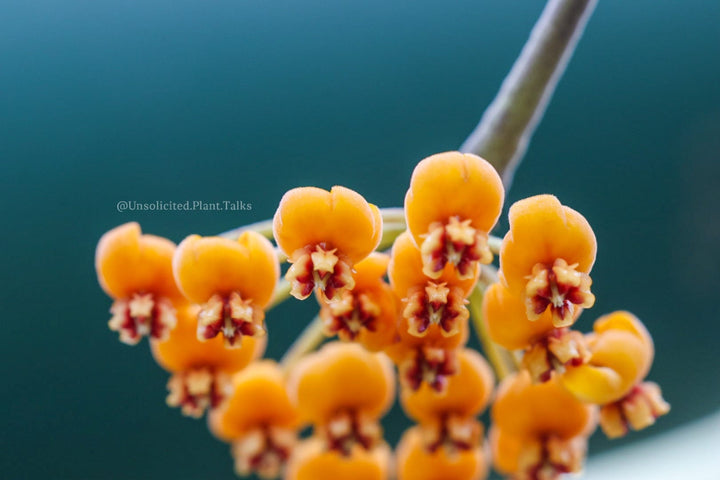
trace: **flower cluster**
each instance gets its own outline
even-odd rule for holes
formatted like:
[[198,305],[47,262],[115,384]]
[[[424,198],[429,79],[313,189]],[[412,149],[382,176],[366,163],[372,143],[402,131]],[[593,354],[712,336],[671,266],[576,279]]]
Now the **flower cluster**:
[[[598,423],[610,438],[648,426],[669,410],[656,384],[644,382],[655,354],[651,337],[641,322],[629,312],[615,312],[596,320],[592,334],[571,329],[582,312],[595,304],[590,273],[596,254],[596,239],[586,219],[548,194],[524,199],[510,206],[510,229],[503,239],[489,236],[503,209],[505,188],[491,164],[476,155],[448,152],[423,159],[414,170],[403,209],[380,209],[345,187],[292,189],[283,196],[273,220],[214,237],[188,236],[177,247],[167,239],[142,234],[137,223],[124,224],[103,235],[96,249],[96,268],[100,285],[114,299],[109,325],[126,344],[136,344],[147,335],[154,358],[169,374],[167,403],[194,418],[207,414],[209,430],[230,445],[238,475],[257,474],[264,478],[309,479],[483,480],[491,467],[515,479],[548,480],[582,468],[588,438]],[[280,362],[263,358],[267,341],[266,312],[289,297],[317,300],[318,314]],[[394,403],[399,384],[399,404],[416,425],[406,431],[394,451],[384,439],[380,419]],[[472,323],[494,367],[468,345]],[[493,400],[488,443],[478,417]],[[280,280],[282,260],[289,261],[284,280]],[[490,265],[499,254],[499,271]],[[339,338],[316,349],[328,337]],[[502,380],[495,393],[495,375]]]

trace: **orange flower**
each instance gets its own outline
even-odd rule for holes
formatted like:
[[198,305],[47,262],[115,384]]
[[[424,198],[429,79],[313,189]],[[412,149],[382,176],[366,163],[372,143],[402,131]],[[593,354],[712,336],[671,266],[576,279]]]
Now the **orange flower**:
[[286,387],[284,374],[275,362],[269,360],[254,363],[235,375],[232,380],[232,392],[224,403],[218,408],[211,412],[208,418],[210,430],[219,438],[233,443],[233,450],[236,472],[243,477],[255,471],[263,478],[274,478],[278,476],[290,455],[295,444],[299,422],[297,409],[289,397]]
[[474,286],[479,273],[479,268],[473,268],[473,275],[459,280],[448,264],[434,280],[423,274],[423,265],[420,252],[416,247],[409,232],[405,232],[395,239],[388,269],[388,276],[393,290],[404,304],[400,331],[401,335],[408,333],[416,337],[433,336],[436,331],[446,337],[451,337],[457,334],[469,317],[469,312],[465,306],[467,302],[466,298]]
[[460,349],[458,357],[458,369],[456,374],[449,378],[446,390],[441,395],[426,384],[416,391],[408,389],[401,390],[401,403],[406,414],[420,423],[430,423],[438,421],[452,415],[463,417],[473,417],[479,414],[487,405],[493,392],[494,376],[490,367],[484,358],[476,351],[469,349]]
[[115,300],[111,308],[112,317],[108,324],[111,330],[119,332],[120,340],[124,343],[132,345],[137,344],[143,336],[161,339],[166,338],[176,323],[175,306],[185,303],[175,284],[172,273],[172,259],[175,249],[175,244],[164,238],[142,233],[139,224],[132,222],[117,227],[104,234],[97,245],[95,263],[99,283],[105,292]]
[[405,200],[406,217],[408,228],[422,253],[423,270],[428,277],[437,279],[441,277],[447,264],[452,264],[460,278],[472,278],[476,273],[477,263],[491,263],[492,255],[488,246],[488,233],[494,226],[501,212],[504,199],[504,189],[499,175],[488,162],[474,155],[457,152],[447,152],[431,156],[421,161],[414,170]]
[[406,431],[396,449],[398,480],[481,480],[486,478],[488,473],[488,461],[481,445],[477,445],[467,450],[448,450],[444,448],[439,448],[432,451],[427,449],[423,440],[423,431],[418,427],[413,427]]
[[344,455],[335,451],[327,451],[324,447],[324,441],[318,438],[312,438],[301,443],[296,449],[291,459],[284,480],[388,480],[391,463],[391,453],[387,444],[382,443],[370,450],[366,450],[358,446],[353,447],[348,455]]
[[277,244],[287,255],[292,264],[285,277],[292,285],[292,295],[299,299],[306,299],[316,287],[328,300],[336,300],[344,291],[353,289],[354,281],[351,273],[353,265],[368,256],[378,246],[382,233],[382,219],[377,207],[369,203],[357,192],[335,185],[330,192],[314,187],[295,188],[284,195],[273,220],[273,230]]
[[291,395],[297,402],[302,420],[313,424],[320,429],[329,449],[349,454],[353,445],[359,444],[368,450],[379,443],[382,437],[381,429],[377,421],[391,406],[395,394],[394,373],[391,362],[382,354],[369,352],[358,344],[331,342],[318,351],[307,356],[293,370],[289,384]]
[[166,402],[172,407],[181,407],[183,414],[197,418],[201,416],[207,408],[213,408],[220,404],[225,395],[225,388],[232,374],[246,367],[250,362],[264,353],[266,343],[265,338],[255,339],[247,336],[242,339],[242,349],[225,349],[219,338],[204,342],[198,341],[196,333],[196,319],[200,308],[194,305],[182,307],[177,310],[177,325],[165,340],[151,340],[152,355],[160,366],[173,374],[168,383],[169,395]]
[[589,274],[595,259],[596,251],[596,241],[592,229],[582,215],[566,206],[561,205],[557,198],[551,195],[539,195],[516,202],[509,210],[510,228],[503,241],[500,256],[501,277],[514,296],[520,296],[524,301],[528,319],[535,321],[548,309],[552,312],[554,326],[559,328],[571,325],[577,317],[579,308],[590,308],[596,299],[590,291],[591,281]]
[[561,386],[556,377],[542,384],[533,384],[528,372],[524,371],[506,378],[500,385],[491,413],[494,432],[490,432],[495,464],[498,469],[519,479],[558,478],[561,474],[581,471],[586,448],[586,440],[596,426],[596,408],[583,403]]
[[270,303],[279,275],[279,267],[276,254],[271,243],[255,231],[246,231],[235,241],[218,237],[189,236],[180,244],[173,259],[173,270],[178,286],[187,299],[202,306],[197,321],[197,335],[200,340],[208,340],[222,333],[227,348],[238,348],[241,344],[240,339],[244,336],[259,336],[265,334],[263,309]]
[[[528,322],[523,301],[498,282],[489,287],[483,298],[483,318],[490,336],[493,341],[510,350],[524,350],[523,365],[530,373],[534,381],[548,381],[554,371],[563,372],[567,367],[581,365],[588,361],[590,354],[583,336],[580,332],[572,331],[566,328],[558,329],[554,328],[551,310],[544,311],[535,322]],[[580,314],[580,308],[575,313]]]
[[327,335],[337,334],[343,341],[356,340],[371,351],[378,351],[391,344],[396,339],[398,308],[396,299],[389,285],[383,281],[389,261],[388,255],[375,252],[355,265],[354,281],[355,285],[352,291],[344,291],[336,300],[329,302],[319,294],[318,298],[321,305],[320,317],[323,321]]
[[641,383],[648,373],[653,360],[654,352],[652,338],[640,320],[629,312],[617,311],[599,318],[594,324],[594,334],[589,335],[588,341],[591,357],[586,365],[568,369],[561,379],[564,386],[582,400],[602,405],[600,420],[601,426],[609,437],[617,437],[625,435],[630,427],[638,430],[654,424],[656,418],[669,412],[670,406],[663,400],[659,387],[652,382]]

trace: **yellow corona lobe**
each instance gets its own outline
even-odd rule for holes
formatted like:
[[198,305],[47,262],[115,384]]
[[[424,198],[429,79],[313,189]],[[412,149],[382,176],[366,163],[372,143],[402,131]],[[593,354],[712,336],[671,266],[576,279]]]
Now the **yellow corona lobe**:
[[590,290],[591,280],[589,276],[596,254],[596,242],[594,234],[586,219],[579,213],[563,205],[553,195],[539,195],[518,201],[509,209],[510,229],[503,241],[500,254],[501,277],[512,294],[522,298],[525,304],[527,319],[538,321],[547,310],[551,312],[554,326],[559,328],[571,326],[582,309],[591,307],[596,299]]
[[99,282],[104,291],[114,300],[111,310],[112,317],[109,323],[110,329],[118,332],[122,342],[134,346],[145,336],[157,339],[165,339],[176,325],[175,308],[185,303],[175,284],[172,274],[172,260],[175,249],[175,244],[164,238],[142,233],[139,225],[133,222],[122,225],[111,230],[102,236],[97,246],[95,258],[95,265]]
[[265,334],[264,319],[264,308],[270,303],[279,275],[279,267],[272,243],[254,231],[246,231],[235,241],[217,237],[203,237],[192,235],[186,238],[179,246],[173,260],[173,270],[178,285],[187,299],[202,306],[197,318],[197,335],[200,340],[207,340],[222,334],[227,348],[240,348],[244,336],[257,337]]
[[609,437],[623,436],[630,428],[638,430],[653,424],[657,418],[669,412],[670,407],[663,399],[659,388],[656,384],[642,381],[648,375],[654,356],[654,348],[651,336],[640,320],[629,312],[619,311],[601,317],[595,322],[594,331],[588,338],[588,345],[591,355],[588,364],[569,369],[561,378],[563,385],[580,399],[601,405],[600,425]]
[[277,244],[287,255],[292,264],[285,277],[292,285],[292,295],[299,299],[305,299],[316,289],[329,300],[334,300],[355,286],[352,271],[353,265],[368,256],[378,246],[382,233],[382,219],[377,207],[367,202],[361,195],[347,188],[336,186],[329,191],[311,187],[296,188],[284,194],[273,220],[273,231]]
[[452,266],[460,279],[472,278],[479,263],[491,263],[492,256],[487,243],[488,233],[494,226],[500,214],[504,198],[504,191],[500,177],[492,166],[485,160],[474,155],[457,152],[447,152],[427,157],[415,167],[405,199],[405,209],[408,228],[422,255],[423,272],[432,279],[438,279],[447,265]]

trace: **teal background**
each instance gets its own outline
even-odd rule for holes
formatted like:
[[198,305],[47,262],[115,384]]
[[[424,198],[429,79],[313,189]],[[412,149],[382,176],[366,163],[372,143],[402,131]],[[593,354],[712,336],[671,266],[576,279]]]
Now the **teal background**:
[[[103,232],[126,221],[139,220],[144,230],[179,241],[189,233],[210,234],[272,216],[282,192],[299,185],[347,185],[381,206],[400,206],[414,164],[428,154],[456,148],[474,126],[515,59],[542,8],[542,1],[334,1],[4,1],[0,2],[0,201],[2,212],[2,362],[0,471],[3,478],[116,479],[233,479],[229,449],[208,435],[203,422],[186,419],[164,406],[166,374],[153,363],[145,343],[133,348],[120,344],[106,326],[110,301],[97,285],[93,265],[94,246]],[[661,383],[674,410],[653,429],[610,444],[596,435],[592,451],[619,446],[697,418],[720,407],[720,364],[717,359],[720,222],[717,217],[720,177],[720,3],[708,1],[605,0],[599,6],[517,174],[508,200],[550,191],[588,217],[599,240],[599,253],[593,276],[597,305],[580,319],[586,330],[601,313],[620,308],[632,310],[646,322],[656,340],[657,358],[650,378]],[[250,212],[116,212],[117,201],[240,200],[253,205]],[[313,313],[313,306],[292,301],[269,314],[270,355],[278,357]],[[408,423],[396,409],[383,423],[393,442]]]

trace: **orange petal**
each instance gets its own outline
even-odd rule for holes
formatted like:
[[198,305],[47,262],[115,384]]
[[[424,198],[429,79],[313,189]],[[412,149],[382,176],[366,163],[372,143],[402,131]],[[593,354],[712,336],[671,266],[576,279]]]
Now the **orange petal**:
[[450,453],[444,448],[440,448],[432,452],[427,451],[423,443],[422,435],[419,427],[413,427],[406,431],[397,447],[396,454],[398,480],[480,480],[486,478],[488,473],[488,461],[481,446],[468,450],[463,450]]
[[378,246],[382,233],[382,219],[377,207],[369,203],[359,194],[347,188],[336,186],[330,192],[314,187],[303,187],[290,190],[282,198],[273,222],[274,235],[278,245],[289,257],[299,249],[324,243],[328,249],[337,249],[338,253],[348,258],[352,264],[358,262],[370,254]]
[[429,280],[438,283],[444,283],[462,288],[466,295],[470,293],[476,282],[480,271],[479,264],[476,268],[475,274],[472,278],[461,280],[456,275],[453,265],[447,263],[439,279],[432,280],[423,273],[423,264],[421,254],[411,237],[410,233],[406,231],[397,237],[393,245],[391,257],[388,267],[388,275],[390,283],[399,298],[405,298],[411,288],[420,285],[425,285]]
[[521,291],[527,282],[527,277],[532,274],[533,267],[539,263],[549,266],[557,259],[564,259],[569,265],[578,264],[577,271],[588,274],[595,260],[597,246],[594,233],[587,221],[581,214],[570,208],[562,205],[557,198],[551,195],[539,195],[521,200],[512,205],[509,212],[510,228],[503,241],[500,256],[500,265],[503,277],[509,288],[516,293]]
[[362,289],[376,286],[380,283],[384,283],[383,279],[385,277],[390,259],[389,255],[378,252],[373,252],[366,258],[354,265],[354,271],[353,276],[355,280],[355,289]]
[[181,300],[182,296],[176,287],[172,272],[172,260],[176,244],[164,238],[142,233],[139,224],[132,222],[117,227],[104,234],[97,245],[95,263],[99,283],[106,293],[116,299],[126,299],[134,293],[152,293],[174,301]]
[[504,475],[510,475],[515,474],[518,470],[519,458],[523,448],[523,439],[510,435],[505,431],[494,426],[491,426],[488,436],[491,451],[493,466],[495,470]]
[[272,426],[290,429],[297,427],[299,418],[297,408],[290,399],[286,388],[285,377],[281,369],[274,361],[267,360],[253,363],[243,370],[234,375],[232,381],[232,392],[222,405],[210,413],[209,424],[211,431],[219,438],[226,441],[231,441],[255,430]]
[[[525,349],[544,337],[554,329],[552,314],[548,308],[537,321],[528,320],[523,299],[519,296],[515,296],[500,283],[495,283],[486,290],[483,301],[483,317],[489,333],[492,340],[507,349],[512,350]],[[578,309],[578,314],[582,310]]]
[[276,254],[271,243],[261,235],[253,231],[246,231],[235,241],[218,237],[203,237],[192,235],[186,238],[179,246],[173,260],[173,270],[180,289],[189,300],[196,303],[204,303],[215,294],[226,296],[233,292],[238,292],[243,299],[252,299],[255,304],[261,308],[265,307],[271,299],[279,276],[279,267]]
[[487,405],[493,392],[494,378],[492,370],[486,361],[478,352],[468,349],[462,349],[459,353],[459,367],[457,373],[449,378],[446,391],[440,394],[425,383],[418,390],[402,389],[401,398],[402,405],[407,415],[420,423],[427,423],[437,421],[449,415],[468,417],[477,416]]
[[600,404],[605,404],[618,400],[628,394],[633,387],[645,378],[652,363],[654,350],[652,340],[644,325],[630,312],[618,311],[602,317],[595,322],[594,328],[595,334],[590,337],[589,346],[592,356],[588,364],[568,369],[562,376],[561,381],[566,388],[585,401]]
[[332,342],[327,344],[317,352],[310,354],[300,361],[292,373],[289,382],[289,391],[297,402],[303,421],[318,424],[326,423],[339,411],[345,410],[363,414],[370,418],[378,418],[392,405],[395,393],[395,379],[392,363],[384,354],[370,353],[358,344]]
[[388,480],[391,461],[391,453],[386,443],[382,444],[369,451],[356,446],[348,457],[333,451],[325,451],[322,441],[316,437],[305,441],[297,447],[290,460],[284,480]]
[[473,227],[487,233],[492,229],[500,215],[504,199],[504,190],[501,179],[495,169],[485,160],[475,155],[456,152],[446,152],[430,156],[423,160],[415,167],[405,201],[405,206],[407,223],[416,244],[420,246],[431,223],[436,222],[447,223],[451,217],[458,216],[462,220],[470,219]]
[[171,331],[167,340],[151,342],[152,354],[159,365],[170,372],[179,373],[196,368],[209,368],[215,371],[231,374],[242,369],[253,360],[262,356],[265,350],[266,342],[266,337],[255,338],[243,335],[241,348],[235,349],[225,349],[221,336],[201,343],[197,338],[196,329],[196,320],[199,307],[193,306],[177,309],[177,326]]
[[552,436],[562,439],[567,439],[590,432],[596,427],[596,407],[584,404],[562,386],[555,377],[545,383],[533,384],[527,370],[506,378],[499,387],[491,413],[494,424],[511,435],[526,438],[540,438],[544,436]]

